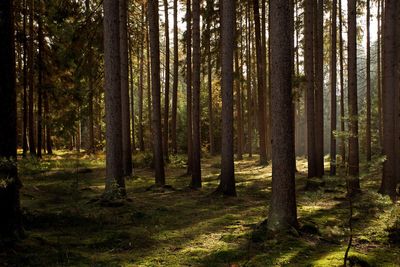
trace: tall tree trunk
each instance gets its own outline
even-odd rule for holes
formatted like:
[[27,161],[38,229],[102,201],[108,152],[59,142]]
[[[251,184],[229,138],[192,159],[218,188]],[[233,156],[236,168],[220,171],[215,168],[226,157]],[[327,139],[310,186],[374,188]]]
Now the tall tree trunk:
[[38,112],[37,119],[37,157],[42,159],[42,140],[43,130],[42,132],[43,124],[43,111],[42,102],[43,98],[42,94],[43,90],[44,68],[44,38],[43,27],[42,14],[44,13],[42,0],[39,0],[39,11],[40,15],[38,19],[38,42],[39,46],[38,65],[38,83],[37,106],[37,114]]
[[163,147],[164,157],[167,163],[169,160],[169,155],[168,151],[169,141],[169,106],[170,72],[170,49],[169,26],[169,19],[168,4],[168,0],[164,0],[165,16],[165,42],[166,46],[165,57],[165,88],[164,111],[164,116]]
[[[271,160],[271,109],[270,104],[271,106],[270,100],[271,96],[270,89],[270,83],[268,78],[269,74],[269,68],[267,69],[268,64],[267,63],[267,49],[266,28],[266,0],[261,0],[261,27],[262,51],[263,57],[262,55],[263,63],[263,74],[264,82],[263,82],[265,90],[265,112],[264,110],[266,122],[265,129],[265,141],[267,160]],[[268,54],[269,59],[270,54]],[[269,48],[269,41],[268,46]]]
[[34,26],[33,28],[34,22],[34,0],[30,0],[30,4],[29,8],[30,12],[29,17],[30,17],[29,26],[29,49],[28,54],[29,76],[29,109],[28,113],[29,135],[29,148],[31,156],[36,156],[35,136],[34,117]]
[[247,103],[247,117],[248,123],[247,121],[248,129],[247,127],[248,139],[248,149],[249,157],[252,157],[253,127],[253,122],[252,109],[253,111],[252,102],[252,64],[251,41],[251,17],[250,8],[252,0],[248,0],[246,7],[246,27],[247,31],[246,42],[246,71]]
[[105,94],[106,116],[106,170],[105,193],[113,193],[115,181],[121,195],[125,195],[125,182],[123,174],[122,130],[121,92],[121,76],[120,71],[121,69],[120,58],[119,11],[119,1],[109,0],[104,0],[103,4],[104,10],[104,48],[105,70]]
[[152,96],[152,104],[153,108],[152,117],[152,123],[153,143],[155,175],[155,181],[156,185],[163,186],[165,185],[165,180],[162,139],[161,114],[160,69],[160,60],[159,37],[159,25],[158,0],[148,0],[148,14],[150,34],[151,65]]
[[336,139],[334,133],[336,132],[337,124],[337,112],[336,95],[337,89],[336,91],[337,81],[337,58],[336,54],[337,50],[337,0],[333,0],[332,5],[331,43],[331,82],[331,121],[330,144],[330,156],[331,160],[330,165],[330,175],[332,176],[336,175]]
[[208,109],[209,131],[209,151],[212,156],[216,153],[214,143],[214,115],[213,107],[212,74],[212,65],[211,44],[210,39],[211,41],[211,31],[212,15],[214,8],[213,0],[207,0],[207,10],[206,15],[207,13],[206,24],[206,32],[205,36],[207,60],[207,76],[208,98]]
[[382,59],[381,61],[382,49],[381,40],[382,36],[381,32],[382,10],[382,0],[378,0],[377,22],[378,25],[377,28],[377,73],[378,103],[378,125],[379,139],[379,143],[382,150],[383,147],[383,132],[382,103]]
[[[140,61],[139,79],[138,106],[138,111],[139,121],[138,130],[139,148],[141,152],[145,151],[144,141],[143,108],[143,103],[144,81],[144,42],[141,42],[140,45],[139,59]],[[140,21],[142,29],[145,29],[144,20],[144,15],[145,9],[143,5],[141,7],[141,19]],[[133,75],[132,66],[131,67],[131,80]],[[142,33],[141,35],[142,39],[146,36]],[[129,63],[132,65],[132,62]],[[132,92],[133,94],[133,89]]]
[[192,174],[193,150],[193,143],[192,135],[193,137],[192,120],[192,26],[191,19],[192,21],[191,4],[191,0],[187,0],[187,12],[186,16],[187,30],[186,38],[187,66],[186,80],[187,88],[187,154],[188,158],[187,163],[187,174],[190,175]]
[[264,64],[265,60],[263,60],[264,55],[262,46],[261,31],[260,21],[259,4],[258,0],[254,0],[253,3],[254,16],[255,26],[255,40],[256,44],[257,64],[257,72],[258,94],[258,113],[259,141],[260,165],[268,165],[267,159],[266,148],[266,129],[265,106],[265,83],[264,74],[265,76]]
[[[147,53],[146,52],[147,62],[147,98],[148,114],[149,132],[149,136],[148,138],[151,149],[153,149],[152,132],[152,103],[151,94],[152,90],[151,83],[151,63],[152,65],[150,58],[150,43],[149,30],[149,26],[148,28],[149,23],[147,23],[146,38],[147,42],[147,49],[146,47]],[[148,21],[148,17],[147,15],[147,19]]]
[[[93,63],[93,57],[92,44],[89,40],[88,45],[88,54],[87,58],[88,72],[88,106],[89,126],[88,124],[89,130],[89,147],[88,151],[89,153],[93,153],[95,152],[94,121],[94,89],[93,85],[94,81],[93,76],[93,72],[91,67]],[[90,6],[90,0],[85,0],[86,15],[88,19],[91,15]],[[46,128],[47,130],[47,126],[46,124]]]
[[314,31],[315,41],[314,53],[315,59],[315,126],[315,142],[316,164],[316,177],[322,177],[324,174],[324,120],[323,116],[324,112],[323,86],[324,82],[324,60],[323,21],[324,14],[323,10],[324,6],[324,0],[318,0],[318,3],[316,7],[316,13],[314,18],[316,23],[315,32]]
[[133,55],[132,46],[130,42],[129,45],[129,63],[128,63],[130,74],[130,86],[129,90],[130,104],[130,124],[132,125],[131,136],[132,143],[131,144],[131,150],[132,154],[133,154],[136,148],[135,139],[135,112],[134,108],[135,104],[134,91],[134,73],[133,75],[134,69]]
[[174,18],[173,40],[174,44],[174,57],[173,72],[172,105],[171,131],[171,137],[172,153],[176,154],[178,149],[177,148],[177,107],[179,72],[179,53],[178,30],[178,0],[173,0]]
[[366,77],[367,81],[366,100],[367,107],[366,122],[366,157],[368,162],[371,161],[371,63],[370,42],[370,0],[367,0],[367,55],[366,70],[367,72]]
[[305,38],[305,53],[304,51],[305,59],[305,72],[307,87],[307,128],[307,142],[308,164],[308,177],[311,178],[317,176],[316,155],[315,134],[316,136],[315,123],[314,98],[315,97],[314,90],[314,44],[313,40],[314,34],[314,29],[313,25],[314,19],[314,5],[313,0],[305,0],[305,20],[304,24]]
[[[343,1],[339,0],[339,50],[340,72],[339,77],[340,75],[340,125],[341,125],[340,129],[343,135],[345,131],[345,118],[344,97],[345,99],[344,92],[344,50],[343,29],[343,25],[342,18],[343,20],[342,9],[342,2]],[[346,158],[346,141],[344,137],[342,135],[341,139],[340,151],[342,162],[341,161],[342,166],[345,166]]]
[[357,41],[356,34],[357,36],[356,17],[356,0],[349,0],[348,3],[348,71],[348,92],[349,118],[349,130],[350,134],[349,141],[349,163],[348,171],[349,169],[348,189],[350,195],[357,193],[360,189],[359,178],[359,150],[358,131],[358,127],[357,86]]
[[201,188],[201,153],[200,130],[200,91],[201,87],[200,83],[201,73],[201,56],[200,23],[200,0],[192,0],[193,20],[193,85],[193,144],[192,171],[192,176],[191,187],[197,188]]
[[122,132],[122,145],[123,167],[123,176],[132,176],[132,158],[131,135],[130,123],[129,90],[129,76],[128,53],[128,49],[127,10],[127,0],[119,0],[119,34],[120,56],[120,64],[121,72],[120,70],[121,82],[120,88],[121,92]]
[[22,185],[21,181],[19,180],[17,166],[17,119],[15,61],[14,42],[14,32],[13,1],[10,0],[0,1],[0,31],[2,35],[0,39],[0,124],[2,128],[0,132],[0,157],[2,161],[0,165],[0,181],[2,185],[0,188],[0,213],[3,217],[0,221],[0,240],[6,240],[16,238],[22,233],[22,224],[20,206],[19,191]]
[[383,170],[382,181],[379,192],[383,194],[388,195],[394,198],[397,196],[396,187],[399,177],[398,167],[399,163],[398,141],[397,130],[399,122],[398,116],[399,110],[399,77],[398,72],[400,68],[398,46],[400,42],[398,39],[400,36],[398,28],[398,22],[400,18],[400,6],[397,0],[386,0],[384,10],[383,34],[384,38],[383,45],[383,90],[382,94],[383,118],[383,124],[384,134],[383,136],[384,152],[386,159],[383,165]]
[[233,61],[235,42],[236,17],[235,1],[227,0],[223,0],[222,4],[221,25],[221,73],[222,103],[222,133],[221,168],[221,176],[218,191],[227,196],[236,196],[234,165],[234,143],[233,136],[234,132],[233,127],[233,81]]
[[28,112],[27,93],[27,89],[28,83],[27,85],[28,66],[27,59],[28,57],[27,52],[28,48],[26,28],[27,24],[28,9],[27,0],[24,0],[23,3],[23,102],[22,106],[23,118],[23,134],[22,138],[23,156],[25,159],[28,148],[27,134],[28,120]]
[[270,46],[271,52],[270,56],[272,69],[271,74],[271,94],[272,112],[275,116],[272,116],[272,160],[273,164],[272,171],[272,194],[269,214],[268,219],[268,229],[274,232],[291,227],[298,228],[296,204],[295,183],[295,172],[293,114],[292,92],[293,56],[294,31],[293,30],[293,14],[292,1],[288,0],[270,0],[271,25]]

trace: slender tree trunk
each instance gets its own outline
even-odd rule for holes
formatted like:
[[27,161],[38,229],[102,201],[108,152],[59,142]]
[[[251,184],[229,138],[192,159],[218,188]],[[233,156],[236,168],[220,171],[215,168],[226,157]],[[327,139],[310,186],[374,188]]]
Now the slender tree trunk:
[[349,141],[349,162],[348,171],[349,175],[348,186],[350,195],[357,193],[360,189],[359,178],[359,152],[358,129],[357,85],[357,41],[356,34],[357,36],[356,19],[356,0],[349,0],[348,3],[348,92],[349,118],[349,130],[350,134]]
[[192,171],[192,176],[191,187],[197,188],[201,188],[201,153],[200,130],[200,95],[201,59],[201,55],[200,26],[200,0],[192,0],[193,20],[193,85],[193,144]]
[[42,19],[43,9],[43,1],[39,0],[39,11],[40,15],[38,19],[38,42],[39,46],[38,65],[38,84],[37,107],[37,114],[38,112],[37,119],[37,157],[42,159],[42,140],[43,130],[42,132],[43,124],[43,111],[42,102],[43,98],[42,94],[43,90],[44,68],[44,42],[43,23]]
[[14,42],[14,33],[13,0],[0,1],[0,31],[3,35],[0,39],[0,113],[0,124],[2,128],[0,132],[0,157],[3,161],[0,165],[0,180],[2,184],[0,188],[0,213],[3,217],[0,221],[0,236],[1,240],[5,240],[17,238],[23,233],[20,206],[19,191],[23,184],[19,179],[16,161],[17,157],[17,119],[15,61]]
[[165,185],[165,180],[162,139],[161,119],[160,72],[160,60],[159,37],[159,25],[158,0],[148,0],[148,12],[150,35],[151,64],[152,97],[153,115],[152,113],[153,142],[155,177],[155,181],[156,185],[163,186]]
[[132,46],[129,42],[129,63],[128,63],[130,74],[130,86],[129,90],[130,104],[130,124],[132,125],[131,136],[132,143],[131,144],[131,153],[133,154],[136,149],[135,138],[135,112],[134,108],[135,104],[134,91],[134,73],[133,75],[134,69],[133,54],[132,47]]
[[317,176],[316,156],[315,135],[316,135],[315,124],[314,97],[315,99],[314,88],[314,44],[313,40],[314,32],[313,26],[314,18],[314,5],[313,0],[305,0],[305,20],[304,24],[305,38],[305,72],[307,87],[307,141],[308,163],[308,177],[311,178]]
[[122,121],[121,98],[121,82],[120,45],[119,24],[120,19],[119,14],[119,1],[109,0],[104,0],[103,4],[104,8],[104,47],[105,69],[105,94],[106,116],[106,169],[105,194],[113,192],[115,181],[121,195],[125,195],[125,182],[123,170],[122,134]]
[[383,140],[384,147],[383,148],[386,159],[383,165],[383,173],[381,186],[379,192],[385,195],[395,198],[397,194],[396,187],[399,177],[398,167],[400,158],[398,154],[397,128],[399,123],[398,114],[399,105],[398,101],[399,91],[399,59],[400,53],[398,52],[399,38],[398,22],[400,18],[400,6],[397,0],[387,0],[384,7],[383,36],[384,36],[383,47],[383,90],[382,94],[383,118],[383,127],[384,131]]
[[[150,49],[149,28],[148,30],[148,27],[146,31],[147,37],[146,36],[147,44],[147,56],[146,54],[147,60],[147,98],[148,114],[149,132],[149,136],[148,138],[150,147],[154,148],[153,147],[152,134],[152,108],[151,89],[151,69],[150,50]],[[149,22],[148,24],[147,22],[147,28],[148,26]],[[147,15],[147,19],[148,21],[148,17]]]
[[45,90],[43,96],[44,103],[45,123],[45,137],[47,153],[48,155],[52,155],[53,154],[51,134],[51,128],[50,111],[49,99],[47,90]]
[[253,132],[252,100],[252,71],[251,48],[251,24],[250,22],[251,18],[250,11],[251,0],[248,0],[246,7],[246,27],[247,31],[246,42],[246,65],[247,95],[247,117],[248,121],[247,123],[248,127],[247,131],[248,135],[248,149],[249,157],[252,158],[252,144],[253,140],[252,136]]
[[324,82],[324,60],[323,21],[324,12],[323,11],[324,4],[324,0],[319,0],[316,9],[316,13],[314,18],[316,23],[316,29],[314,34],[315,38],[314,57],[315,55],[315,124],[315,141],[316,163],[316,176],[321,178],[324,174],[324,120],[323,116],[324,112],[323,86]]
[[259,140],[260,162],[261,165],[268,165],[267,159],[266,148],[266,129],[265,106],[265,81],[264,76],[265,72],[264,67],[264,60],[263,59],[264,55],[262,45],[259,6],[258,0],[254,0],[253,3],[254,16],[255,26],[255,33],[257,61],[257,72],[258,94],[258,112]]
[[382,150],[383,147],[383,132],[382,103],[382,62],[381,58],[382,49],[381,40],[382,36],[381,32],[382,10],[382,0],[378,0],[378,8],[377,21],[378,25],[377,36],[377,72],[378,104],[378,123],[379,139],[379,143]]
[[165,42],[166,46],[165,57],[165,88],[164,111],[164,116],[163,147],[164,157],[166,162],[170,161],[169,160],[168,146],[169,146],[169,94],[170,84],[170,52],[169,23],[168,0],[164,0],[165,16]]
[[[141,152],[145,151],[144,141],[143,108],[143,103],[144,81],[144,42],[141,42],[140,45],[139,59],[140,61],[139,79],[138,102],[138,111],[139,121],[138,130],[139,148]],[[142,29],[145,29],[144,20],[144,8],[142,5],[141,10],[141,19],[140,21]],[[131,80],[133,75],[132,61],[131,64]],[[142,33],[141,35],[142,39],[146,36]],[[133,89],[132,92],[133,94]]]
[[173,78],[172,99],[172,111],[171,126],[171,130],[172,154],[176,154],[178,150],[177,147],[177,105],[178,95],[179,61],[179,53],[178,30],[178,0],[173,0],[174,6],[173,5],[174,13],[174,27],[173,31],[174,53]]
[[272,112],[275,116],[272,116],[272,160],[273,164],[272,175],[272,194],[269,214],[268,219],[268,229],[274,232],[291,227],[298,228],[296,204],[295,183],[295,172],[293,114],[292,92],[293,56],[294,31],[293,30],[293,14],[292,1],[288,0],[270,0],[271,25],[270,50],[271,66],[274,71],[271,71],[271,94]]
[[367,81],[366,100],[367,107],[366,122],[366,155],[367,161],[371,161],[371,63],[370,42],[370,0],[367,0],[367,55],[366,70],[367,72],[366,77]]
[[127,0],[119,0],[119,34],[120,56],[120,77],[121,83],[120,87],[121,93],[121,108],[122,116],[121,114],[122,124],[122,145],[123,167],[123,176],[132,176],[132,158],[131,135],[130,122],[129,91],[129,76],[128,53],[128,49],[127,10]]
[[23,134],[22,138],[23,156],[25,158],[27,153],[28,147],[27,135],[28,119],[28,112],[27,93],[27,89],[28,83],[27,85],[28,66],[27,59],[28,57],[27,52],[28,48],[26,28],[27,24],[28,9],[27,4],[27,0],[24,0],[23,3],[23,102],[22,106],[23,118]]
[[235,85],[236,91],[236,111],[237,133],[237,159],[242,161],[243,157],[243,148],[242,150],[243,143],[242,120],[242,116],[241,97],[242,99],[241,90],[241,70],[239,67],[239,53],[238,49],[236,49],[235,54],[235,67],[236,81]]
[[211,28],[212,18],[211,16],[214,10],[213,0],[208,0],[207,3],[206,33],[205,40],[206,44],[207,64],[207,76],[208,98],[208,112],[209,128],[208,126],[209,132],[209,151],[212,156],[216,153],[214,145],[214,122],[213,105],[212,74],[212,65],[211,44],[210,39],[211,41]]
[[[89,126],[88,124],[89,130],[89,147],[88,152],[90,153],[94,153],[95,151],[94,130],[94,98],[93,77],[93,72],[91,67],[93,63],[93,57],[92,44],[89,40],[88,45],[88,57],[87,61],[88,69],[88,108]],[[90,0],[85,0],[85,5],[87,18],[90,18]],[[47,130],[47,125],[46,128]]]
[[227,196],[236,196],[235,182],[234,163],[233,116],[234,111],[233,108],[233,85],[234,81],[233,74],[233,62],[235,42],[235,36],[236,12],[235,1],[227,0],[223,0],[222,5],[223,5],[221,17],[221,57],[222,77],[221,81],[222,95],[222,136],[221,171],[221,176],[218,191]]
[[193,137],[192,122],[192,26],[191,19],[192,21],[191,6],[191,0],[187,0],[187,10],[186,19],[187,27],[186,42],[187,56],[186,60],[187,66],[186,80],[187,86],[187,154],[188,158],[187,165],[188,165],[187,174],[190,175],[192,174],[193,150],[193,143],[192,135]]
[[337,0],[333,0],[332,5],[332,11],[331,46],[331,90],[331,131],[330,136],[331,140],[330,141],[330,156],[331,160],[330,167],[330,175],[332,176],[336,175],[336,139],[334,134],[336,130],[337,126],[337,104],[336,104],[337,68],[336,64],[337,60],[336,51],[337,53]]
[[31,156],[36,156],[35,136],[34,119],[34,62],[34,26],[33,28],[34,20],[34,1],[30,0],[30,4],[29,8],[30,12],[29,31],[29,49],[28,54],[29,76],[29,109],[28,113],[29,133],[29,148]]
[[[340,125],[341,125],[340,129],[342,133],[342,135],[345,131],[345,116],[344,97],[345,99],[344,90],[344,52],[343,29],[343,25],[342,18],[343,20],[342,9],[342,4],[341,0],[339,0],[339,47],[340,75]],[[346,161],[346,140],[343,135],[341,138],[340,152],[342,160],[342,165],[344,168]]]
[[[262,51],[263,57],[262,55],[263,63],[263,74],[264,82],[263,82],[265,89],[265,112],[264,110],[266,122],[265,129],[265,141],[267,160],[271,160],[271,113],[270,100],[271,96],[270,89],[270,83],[268,77],[269,72],[269,68],[267,69],[268,64],[267,63],[267,49],[266,28],[266,0],[261,0],[261,27]],[[269,59],[270,54],[268,54]],[[269,48],[269,41],[268,46]]]

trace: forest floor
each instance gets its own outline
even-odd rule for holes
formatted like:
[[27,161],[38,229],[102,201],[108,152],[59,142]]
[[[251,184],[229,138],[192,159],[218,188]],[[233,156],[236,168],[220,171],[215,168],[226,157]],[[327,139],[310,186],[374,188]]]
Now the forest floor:
[[[345,177],[340,175],[335,177],[326,176],[320,187],[310,191],[305,191],[306,177],[306,161],[298,158],[296,179],[297,187],[298,215],[302,228],[287,235],[268,239],[262,223],[267,217],[269,200],[271,195],[271,166],[259,167],[255,157],[235,162],[238,198],[217,197],[211,194],[218,184],[220,157],[205,157],[202,163],[204,188],[198,191],[188,189],[190,177],[185,176],[184,156],[172,157],[166,171],[167,182],[172,188],[147,190],[154,182],[152,170],[145,167],[150,157],[144,154],[135,156],[137,166],[134,177],[127,181],[128,200],[103,203],[100,199],[104,189],[105,166],[103,154],[91,156],[82,153],[57,151],[55,155],[46,157],[40,162],[32,160],[21,160],[19,166],[23,186],[21,196],[27,238],[6,251],[0,252],[0,266],[204,266],[342,266],[349,235],[349,203],[346,197]],[[380,181],[380,164],[378,160],[369,167],[362,165],[363,172],[361,176],[362,194],[354,199],[353,242],[350,252],[351,262],[358,266],[400,266],[400,205],[377,193]]]

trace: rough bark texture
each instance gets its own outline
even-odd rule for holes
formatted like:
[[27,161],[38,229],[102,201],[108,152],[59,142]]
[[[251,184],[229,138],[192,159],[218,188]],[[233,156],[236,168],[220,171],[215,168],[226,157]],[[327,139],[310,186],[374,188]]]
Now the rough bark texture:
[[158,0],[148,0],[148,14],[150,34],[151,67],[152,96],[152,129],[154,158],[155,178],[155,184],[161,186],[165,185],[165,178],[164,167],[162,138],[161,121],[160,76],[160,60],[159,37],[159,25]]
[[271,51],[271,66],[274,71],[271,71],[271,100],[273,117],[272,118],[272,160],[273,164],[272,171],[272,194],[268,220],[268,229],[274,232],[292,227],[298,228],[296,204],[294,159],[294,140],[293,117],[292,88],[293,60],[293,44],[294,40],[293,21],[293,11],[290,0],[271,0],[270,5],[271,23],[270,27],[271,31],[270,47]]
[[193,20],[193,115],[193,131],[192,172],[192,176],[191,187],[197,188],[201,188],[201,154],[200,131],[200,91],[201,65],[200,30],[200,0],[192,0]]
[[176,154],[178,150],[177,145],[177,105],[178,91],[179,61],[179,57],[178,26],[178,0],[174,0],[174,7],[173,5],[174,13],[174,27],[173,31],[174,53],[173,78],[172,97],[172,107],[171,130],[171,139],[172,153]]
[[103,2],[104,8],[104,48],[105,70],[105,93],[106,115],[106,174],[105,193],[113,192],[115,180],[120,193],[125,194],[125,182],[123,177],[122,140],[121,84],[120,66],[119,25],[119,2],[112,0],[106,0]]
[[337,89],[336,91],[337,85],[337,54],[336,56],[337,48],[337,0],[333,0],[332,5],[332,12],[331,45],[331,67],[330,71],[331,77],[331,116],[330,149],[330,156],[331,160],[330,165],[330,175],[332,176],[336,175],[336,139],[334,133],[337,127],[337,112],[336,95]]
[[22,226],[20,210],[19,190],[22,185],[18,177],[16,160],[17,156],[17,135],[16,122],[17,118],[16,99],[15,64],[14,39],[13,0],[0,1],[0,31],[3,35],[0,39],[0,122],[2,129],[0,132],[0,181],[2,185],[0,188],[0,212],[1,216],[0,225],[0,242],[5,241],[9,238],[17,237],[22,231]]
[[222,134],[221,175],[219,188],[218,190],[223,194],[229,196],[236,196],[234,165],[234,143],[233,136],[234,132],[233,127],[233,84],[234,80],[233,75],[233,61],[235,42],[235,30],[236,20],[235,16],[236,12],[235,7],[235,2],[230,0],[223,0],[223,5],[221,17],[221,57],[222,77],[221,81],[222,95]]
[[398,39],[400,36],[398,31],[399,12],[400,4],[395,0],[387,0],[384,7],[385,13],[383,25],[384,25],[383,36],[384,36],[383,45],[383,95],[382,99],[383,109],[383,128],[384,132],[383,139],[383,148],[386,159],[383,165],[383,174],[381,186],[379,192],[392,197],[396,197],[396,185],[399,178],[399,174],[397,166],[400,160],[396,139],[398,139],[396,128],[399,123],[398,115],[399,105],[398,100],[399,92],[399,76],[397,72],[399,71],[399,65],[398,56],[399,58],[398,46],[400,42]]
[[170,51],[169,24],[169,20],[168,15],[169,17],[168,6],[168,0],[164,0],[165,22],[165,42],[166,46],[165,57],[165,85],[164,112],[163,145],[164,158],[167,163],[169,160],[169,152],[168,154],[169,146],[169,106],[170,72]]
[[120,53],[121,83],[120,88],[121,92],[122,132],[122,142],[123,164],[123,172],[124,176],[132,176],[132,158],[131,137],[130,118],[129,95],[129,76],[128,53],[128,45],[127,14],[127,0],[119,0],[119,35]]
[[264,76],[265,72],[263,56],[264,56],[262,45],[261,32],[260,17],[259,8],[259,4],[258,0],[254,0],[253,3],[254,18],[255,26],[255,41],[256,45],[257,65],[257,73],[258,95],[258,118],[259,140],[260,165],[267,165],[266,142],[266,133],[265,100],[265,81]]
[[353,194],[358,192],[360,188],[359,179],[359,152],[358,129],[357,85],[357,40],[356,36],[357,31],[356,24],[356,0],[349,0],[348,3],[348,71],[348,94],[349,116],[349,131],[350,135],[349,140],[349,154],[348,169],[349,177],[348,182],[349,194]]
[[314,44],[313,40],[314,32],[313,26],[314,16],[314,7],[313,0],[305,0],[305,20],[304,24],[305,38],[305,52],[304,50],[305,58],[305,72],[307,88],[306,100],[307,102],[307,137],[308,169],[308,178],[315,177],[317,174],[316,158],[315,135],[316,135],[315,126],[314,97],[315,99],[314,90]]

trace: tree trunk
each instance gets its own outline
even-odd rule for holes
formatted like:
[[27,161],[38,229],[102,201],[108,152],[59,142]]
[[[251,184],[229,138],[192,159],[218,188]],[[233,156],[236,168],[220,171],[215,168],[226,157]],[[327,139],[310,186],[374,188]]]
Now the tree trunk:
[[346,141],[343,135],[345,131],[345,118],[344,97],[345,99],[344,92],[344,52],[343,29],[343,25],[342,18],[343,20],[342,11],[342,4],[341,0],[339,0],[339,47],[340,75],[340,123],[341,127],[340,129],[342,133],[340,149],[341,159],[342,159],[341,163],[344,168],[346,161]]
[[27,0],[24,0],[23,3],[23,104],[22,104],[23,122],[22,145],[23,149],[23,156],[25,159],[27,152],[28,148],[27,133],[28,121],[27,88],[28,84],[27,83],[28,68],[27,57],[27,51],[28,47],[27,38],[26,28],[27,22],[27,15],[28,11],[27,4]]
[[349,172],[348,186],[349,194],[352,195],[356,193],[360,190],[359,177],[359,152],[358,129],[357,85],[357,43],[356,12],[356,0],[349,0],[348,3],[348,71],[348,92],[349,118],[349,130],[350,134],[349,141],[349,159],[348,174]]
[[[147,59],[147,98],[148,114],[149,134],[148,139],[151,149],[153,149],[152,132],[152,112],[151,87],[151,70],[150,49],[149,29],[148,27],[149,23],[147,23],[147,27],[146,34],[147,34],[146,38],[147,42],[147,51],[146,55]],[[147,15],[147,19],[148,21],[148,17]]]
[[324,110],[323,88],[324,80],[324,58],[323,21],[324,11],[323,13],[324,0],[319,0],[316,8],[316,13],[314,18],[316,23],[315,28],[314,36],[315,40],[314,54],[315,60],[314,65],[315,63],[315,142],[316,164],[316,176],[321,178],[324,174],[324,120],[323,116]]
[[160,72],[160,60],[159,37],[159,25],[158,0],[148,0],[148,14],[150,34],[151,65],[152,96],[152,107],[153,105],[152,120],[153,146],[155,174],[155,181],[156,185],[163,186],[165,185],[165,180],[162,139],[161,119]]
[[170,161],[169,160],[168,145],[169,147],[169,105],[170,71],[170,52],[169,23],[168,0],[164,0],[165,16],[165,42],[166,46],[165,57],[165,88],[164,111],[164,116],[163,147],[164,157],[166,162]]
[[235,54],[235,71],[236,81],[235,85],[236,91],[236,111],[237,133],[237,159],[242,161],[243,157],[243,148],[242,150],[243,143],[242,120],[242,116],[241,97],[242,99],[241,92],[241,70],[239,67],[239,53],[238,49],[236,49]]
[[381,58],[382,49],[381,40],[382,36],[381,32],[382,10],[382,0],[378,0],[378,8],[377,21],[378,25],[377,36],[377,72],[378,104],[378,123],[379,139],[379,143],[382,150],[383,147],[383,132],[382,103],[382,62]]
[[30,0],[30,4],[29,8],[30,10],[29,33],[29,49],[28,54],[29,76],[29,109],[28,113],[29,135],[29,148],[31,156],[36,156],[35,136],[34,117],[34,26],[33,28],[34,20],[34,0]]
[[223,0],[222,5],[223,5],[221,17],[221,77],[222,99],[222,133],[221,168],[221,176],[218,191],[227,196],[236,196],[234,165],[234,143],[233,136],[234,132],[233,127],[233,84],[234,80],[233,75],[233,60],[235,44],[235,32],[236,18],[235,1],[227,0]]
[[121,71],[120,59],[119,10],[119,1],[109,0],[104,0],[103,4],[104,8],[104,49],[105,71],[105,96],[106,118],[106,170],[105,193],[113,193],[115,180],[119,191],[122,195],[126,195],[125,188],[125,182],[123,174],[122,130],[121,92],[121,78],[120,69]]
[[370,42],[370,0],[367,0],[367,52],[366,50],[367,55],[366,70],[367,72],[366,77],[367,81],[366,100],[367,107],[366,122],[366,157],[368,162],[371,161],[371,63]]
[[44,14],[43,9],[43,4],[42,0],[39,0],[39,13],[40,15],[38,19],[38,42],[39,46],[38,65],[38,84],[37,107],[37,114],[38,112],[37,119],[37,157],[42,159],[42,140],[43,130],[42,132],[43,124],[43,111],[42,102],[43,98],[42,94],[43,90],[44,68],[44,38],[43,27],[42,14]]
[[187,88],[187,154],[188,158],[187,163],[187,174],[190,175],[192,174],[193,150],[192,135],[193,137],[192,122],[192,26],[191,19],[192,21],[191,6],[191,0],[187,0],[187,12],[186,16],[187,30],[186,38],[187,66],[186,80]]
[[270,6],[271,22],[270,27],[271,33],[270,46],[271,52],[270,56],[272,69],[271,74],[271,90],[272,118],[272,160],[273,164],[272,171],[272,194],[268,222],[268,229],[274,232],[291,227],[298,228],[296,204],[295,183],[295,172],[293,114],[292,92],[293,56],[294,31],[293,30],[293,11],[290,0],[270,0]]
[[336,100],[337,72],[337,68],[336,64],[337,58],[336,54],[337,50],[337,0],[333,0],[332,5],[331,44],[331,82],[331,121],[330,144],[330,156],[331,160],[330,165],[330,175],[332,176],[336,175],[336,139],[334,134],[336,130],[337,126],[337,107]]
[[399,58],[400,54],[398,51],[399,39],[398,21],[400,17],[400,6],[397,0],[386,0],[384,10],[384,27],[383,34],[384,38],[383,47],[383,94],[382,98],[383,114],[383,124],[384,134],[383,136],[384,152],[386,159],[383,165],[383,173],[381,186],[379,192],[383,194],[396,198],[396,186],[398,182],[399,174],[397,166],[399,165],[398,144],[397,128],[399,121],[398,117],[399,102],[398,104],[399,88],[399,77],[398,73],[399,69]]
[[314,19],[314,5],[313,0],[305,0],[305,20],[304,24],[305,38],[305,60],[305,72],[307,87],[307,142],[308,164],[308,177],[311,178],[317,176],[316,155],[315,134],[316,136],[315,123],[314,98],[315,98],[314,89],[314,41],[313,43],[314,29],[313,25]]
[[14,34],[13,0],[0,1],[0,31],[3,35],[0,39],[0,113],[0,124],[2,128],[0,132],[0,157],[2,161],[0,165],[0,181],[2,185],[0,188],[0,213],[3,217],[0,221],[0,239],[5,241],[9,239],[18,238],[22,232],[22,224],[20,208],[19,190],[23,186],[18,176],[17,163],[17,126],[16,82],[15,73]]
[[265,81],[264,77],[265,73],[263,56],[264,56],[262,45],[261,34],[260,18],[259,9],[259,5],[258,0],[253,0],[253,7],[254,13],[256,46],[257,64],[257,72],[258,94],[258,113],[259,141],[260,165],[268,165],[267,159],[266,148],[266,133],[265,102]]
[[209,151],[212,156],[216,153],[214,145],[214,121],[213,106],[212,73],[212,66],[211,59],[212,61],[211,48],[211,31],[212,15],[214,8],[213,0],[207,0],[207,13],[206,24],[207,22],[205,40],[206,44],[207,64],[207,76],[208,98],[208,108],[209,130]]
[[193,85],[193,144],[192,171],[192,176],[191,187],[196,188],[201,188],[201,153],[200,130],[200,92],[201,86],[200,82],[201,72],[201,64],[200,21],[200,0],[192,0],[193,20]]
[[177,148],[177,100],[178,96],[179,66],[179,53],[178,30],[178,0],[173,0],[174,6],[173,5],[174,13],[174,27],[173,31],[174,53],[173,78],[172,99],[172,107],[171,130],[171,136],[172,154],[176,154],[178,149]]
[[248,0],[246,8],[246,27],[247,31],[246,42],[246,52],[247,50],[246,57],[246,75],[247,97],[247,115],[248,123],[247,121],[248,129],[247,127],[248,139],[248,149],[249,157],[252,157],[252,150],[253,122],[252,109],[253,111],[252,102],[252,63],[251,56],[252,58],[251,47],[251,33],[252,35],[251,28],[251,14],[250,12],[251,0]]

